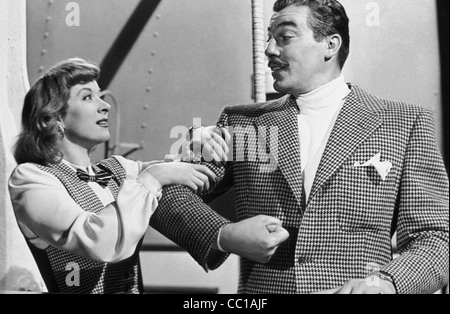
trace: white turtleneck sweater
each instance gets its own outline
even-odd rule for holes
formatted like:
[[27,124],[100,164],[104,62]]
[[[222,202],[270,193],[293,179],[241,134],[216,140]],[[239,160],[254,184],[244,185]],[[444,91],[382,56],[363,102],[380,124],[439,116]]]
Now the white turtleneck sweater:
[[327,143],[339,113],[345,102],[346,97],[350,94],[350,89],[346,83],[343,74],[340,77],[329,83],[309,93],[301,95],[297,98],[297,102],[300,112],[298,116],[298,123],[300,142],[301,166],[306,200],[308,200],[316,173]]

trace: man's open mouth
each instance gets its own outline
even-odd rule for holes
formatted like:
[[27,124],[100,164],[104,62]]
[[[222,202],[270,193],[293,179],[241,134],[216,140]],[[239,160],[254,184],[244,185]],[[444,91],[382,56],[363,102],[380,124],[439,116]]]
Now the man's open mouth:
[[275,72],[283,70],[287,68],[288,68],[289,65],[286,63],[278,61],[270,61],[268,65],[271,69],[271,70]]

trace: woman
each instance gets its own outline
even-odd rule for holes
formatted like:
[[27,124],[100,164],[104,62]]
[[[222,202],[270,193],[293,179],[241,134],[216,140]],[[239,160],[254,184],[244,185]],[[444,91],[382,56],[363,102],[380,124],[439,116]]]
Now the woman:
[[157,207],[162,187],[166,185],[181,184],[195,190],[209,188],[209,180],[215,180],[215,176],[207,167],[182,163],[136,162],[117,156],[91,166],[90,156],[94,148],[110,138],[108,115],[111,106],[102,100],[102,93],[98,87],[99,67],[80,59],[76,58],[67,60],[53,67],[31,87],[25,98],[22,119],[23,129],[15,146],[14,155],[18,164],[10,179],[9,188],[17,220],[37,263],[50,292],[73,293],[143,293],[139,256],[139,249],[151,216]]

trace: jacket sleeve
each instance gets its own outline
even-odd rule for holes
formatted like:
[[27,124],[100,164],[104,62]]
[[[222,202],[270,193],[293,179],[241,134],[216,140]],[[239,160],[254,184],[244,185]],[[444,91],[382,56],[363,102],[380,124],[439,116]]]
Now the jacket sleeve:
[[[159,232],[186,250],[200,265],[206,271],[213,270],[221,266],[230,254],[213,249],[213,245],[216,241],[220,230],[231,222],[221,216],[208,206],[204,202],[201,197],[185,186],[165,186],[159,205],[150,222],[150,225]],[[231,187],[232,183],[232,162],[229,162],[225,165],[217,166],[211,163],[201,163],[208,167],[217,175],[219,182],[213,185],[207,194],[213,194],[218,190],[223,190]],[[227,120],[226,113],[223,112],[218,122],[225,127]]]
[[400,256],[381,270],[390,274],[394,281],[398,294],[415,294],[434,293],[448,283],[449,269],[449,186],[448,175],[435,141],[433,117],[431,112],[423,110],[418,116],[411,134],[405,157],[398,202],[397,240]]

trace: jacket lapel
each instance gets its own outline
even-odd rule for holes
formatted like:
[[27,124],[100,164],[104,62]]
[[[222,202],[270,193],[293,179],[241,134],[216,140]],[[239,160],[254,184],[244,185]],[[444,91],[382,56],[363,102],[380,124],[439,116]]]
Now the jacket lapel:
[[378,114],[371,110],[367,105],[362,103],[355,93],[355,87],[353,87],[340,113],[330,136],[319,166],[312,188],[308,203],[314,198],[317,193],[326,182],[339,168],[344,162],[361,143],[381,125],[382,120]]
[[259,117],[256,121],[256,126],[258,130],[262,128],[267,130],[266,134],[270,134],[266,139],[260,138],[260,140],[267,142],[268,138],[270,142],[268,145],[270,148],[271,156],[274,160],[290,186],[299,204],[303,204],[303,194],[300,152],[300,146],[298,130],[298,112],[297,105],[293,97],[288,97],[283,104],[279,104],[280,108],[276,109],[271,108],[269,112]]

